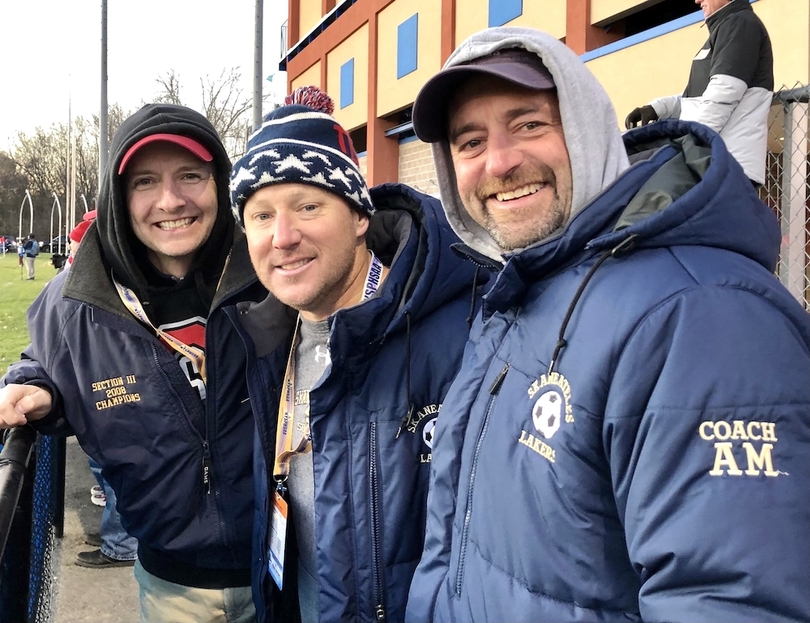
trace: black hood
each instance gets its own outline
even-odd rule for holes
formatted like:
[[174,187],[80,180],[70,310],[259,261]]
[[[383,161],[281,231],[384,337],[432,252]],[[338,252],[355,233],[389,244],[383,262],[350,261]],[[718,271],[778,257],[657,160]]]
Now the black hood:
[[189,274],[207,291],[209,301],[223,267],[232,242],[234,223],[230,208],[229,188],[230,160],[214,127],[205,117],[193,110],[182,106],[167,104],[148,104],[124,121],[113,138],[108,162],[101,181],[98,205],[97,230],[105,262],[109,265],[118,281],[134,289],[141,300],[148,299],[152,291],[171,286],[171,280],[163,280],[147,259],[145,247],[135,236],[130,226],[122,179],[118,172],[119,165],[124,155],[133,144],[147,136],[159,133],[169,133],[191,137],[204,145],[213,156],[218,203],[218,215],[210,236],[197,253]]

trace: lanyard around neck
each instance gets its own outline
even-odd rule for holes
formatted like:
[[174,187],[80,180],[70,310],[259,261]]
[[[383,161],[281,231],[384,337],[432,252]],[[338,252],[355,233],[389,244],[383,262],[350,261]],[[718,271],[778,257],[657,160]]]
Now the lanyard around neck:
[[204,349],[184,343],[168,333],[154,326],[146,314],[142,304],[132,290],[120,284],[113,278],[113,283],[122,302],[131,314],[141,322],[149,327],[170,347],[193,362],[197,368],[204,383],[206,383],[205,356]]
[[[273,475],[276,482],[283,483],[289,475],[291,458],[295,455],[305,453],[311,450],[311,437],[309,429],[309,404],[306,408],[305,421],[305,430],[301,438],[295,444],[293,438],[293,423],[295,395],[294,383],[295,371],[295,352],[298,345],[299,329],[301,321],[300,314],[297,320],[288,357],[282,392],[279,404],[276,440],[276,454]],[[375,294],[382,282],[384,274],[384,268],[382,262],[369,250],[371,260],[361,296],[361,302],[368,300]]]

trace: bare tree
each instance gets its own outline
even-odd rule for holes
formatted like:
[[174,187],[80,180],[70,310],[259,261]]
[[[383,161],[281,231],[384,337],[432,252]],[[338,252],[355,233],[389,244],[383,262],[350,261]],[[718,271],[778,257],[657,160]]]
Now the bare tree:
[[180,94],[181,87],[179,77],[175,74],[174,70],[169,70],[165,76],[159,76],[155,81],[160,85],[161,89],[158,95],[154,98],[154,102],[159,103],[166,103],[179,105],[183,104]]
[[[201,113],[208,118],[217,131],[229,155],[233,159],[244,153],[247,135],[249,134],[252,124],[250,112],[252,108],[252,95],[245,95],[244,89],[240,87],[242,76],[237,68],[225,69],[215,78],[208,76],[200,79],[201,100],[202,104]],[[161,90],[155,98],[155,101],[178,104],[185,104],[181,95],[182,86],[178,75],[172,70],[157,79]],[[270,95],[264,95],[263,100],[267,99]]]

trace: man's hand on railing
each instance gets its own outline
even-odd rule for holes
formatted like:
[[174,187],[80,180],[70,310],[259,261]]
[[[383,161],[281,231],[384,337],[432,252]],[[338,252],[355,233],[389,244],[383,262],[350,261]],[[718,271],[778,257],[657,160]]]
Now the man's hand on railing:
[[34,385],[10,384],[0,389],[0,429],[5,429],[23,425],[30,421],[41,419],[49,413],[52,407],[52,397],[49,391],[41,387]]

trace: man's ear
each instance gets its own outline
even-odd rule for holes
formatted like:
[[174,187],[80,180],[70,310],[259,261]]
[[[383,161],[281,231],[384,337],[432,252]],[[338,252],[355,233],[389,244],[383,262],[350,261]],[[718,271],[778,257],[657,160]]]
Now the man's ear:
[[365,236],[370,224],[369,216],[355,209],[352,209],[353,214],[354,212],[356,234],[358,238]]

